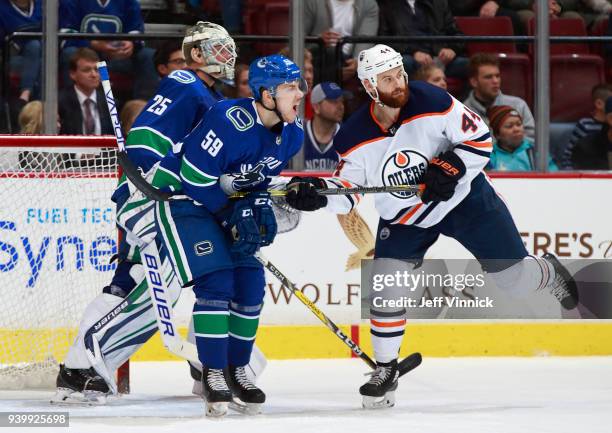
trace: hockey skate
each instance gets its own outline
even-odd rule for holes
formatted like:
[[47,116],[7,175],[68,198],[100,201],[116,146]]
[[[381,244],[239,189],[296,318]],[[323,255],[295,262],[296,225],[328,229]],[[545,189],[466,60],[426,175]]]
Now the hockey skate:
[[70,369],[60,363],[60,369],[56,381],[57,390],[55,395],[51,399],[51,403],[56,404],[74,404],[101,405],[106,403],[106,398],[110,391],[108,386],[104,380],[97,374],[93,368],[87,369]]
[[556,275],[554,281],[549,286],[550,292],[561,304],[564,309],[569,310],[574,309],[577,305],[579,301],[579,297],[576,284],[566,267],[562,265],[555,255],[546,252],[543,256],[543,258],[553,265]]
[[261,406],[265,401],[266,397],[263,391],[256,386],[247,376],[244,365],[240,367],[230,367],[228,384],[232,392],[232,401],[229,406],[234,410],[245,414],[252,415],[261,413]]
[[213,417],[221,417],[227,414],[229,401],[232,401],[232,395],[227,383],[224,369],[212,369],[204,366],[202,377],[202,388],[203,394],[206,404],[206,416]]
[[362,405],[364,409],[376,409],[388,407],[393,407],[395,403],[395,391],[398,385],[399,371],[396,359],[388,363],[378,363],[376,369],[370,373],[371,377],[369,381],[360,387],[359,392],[363,396]]

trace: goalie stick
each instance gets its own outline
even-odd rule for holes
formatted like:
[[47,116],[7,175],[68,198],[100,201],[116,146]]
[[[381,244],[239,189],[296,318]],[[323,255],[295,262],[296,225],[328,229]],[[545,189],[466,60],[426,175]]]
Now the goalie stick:
[[[155,242],[151,243],[140,248],[143,257],[142,264],[145,270],[148,288],[163,344],[169,352],[187,360],[199,363],[196,346],[180,337],[173,319],[173,312],[172,303],[166,285],[161,277],[161,263]],[[171,195],[158,190],[149,184],[130,160],[125,149],[125,143],[117,111],[116,103],[113,95],[106,63],[102,61],[97,64],[118,147],[118,161],[128,179],[148,198],[158,201],[164,201],[169,199]]]
[[[126,176],[147,198],[157,201],[166,201],[170,199],[172,194],[165,193],[150,185],[129,159],[125,150],[125,144],[110,83],[106,62],[98,62],[98,67],[118,146],[118,160]],[[156,255],[159,264],[159,257],[155,246],[153,242],[146,247],[151,253],[152,260],[142,260],[148,283],[160,332],[164,346],[172,353],[189,360],[194,350],[197,356],[195,345],[180,338],[176,333],[162,332],[165,326],[164,319],[168,323],[173,324],[172,309],[171,303],[160,302],[151,284],[150,277],[158,271],[153,264]],[[255,256],[267,269],[298,297],[302,303],[308,307],[329,329],[372,369],[376,369],[376,363],[354,342],[345,334],[322,312],[314,304],[311,300],[300,291],[296,289],[295,285],[268,260],[259,253]],[[391,192],[390,188],[399,188],[399,191],[410,191],[417,192],[423,189],[422,185],[399,185],[397,186],[381,187],[333,188],[318,191],[341,191],[336,194],[366,193]],[[408,356],[398,364],[400,376],[419,366],[422,360],[421,354],[417,352]],[[271,190],[277,192],[273,195],[286,195],[287,190]],[[159,287],[165,286],[163,279]],[[241,193],[237,198],[247,195]],[[160,315],[160,310],[166,313]],[[325,195],[335,194],[329,192]]]

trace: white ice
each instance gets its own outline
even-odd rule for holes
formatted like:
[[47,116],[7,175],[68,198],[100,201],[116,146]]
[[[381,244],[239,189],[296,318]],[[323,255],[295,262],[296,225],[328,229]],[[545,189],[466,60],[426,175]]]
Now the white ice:
[[[380,433],[548,433],[612,433],[612,357],[587,357],[573,358],[539,357],[530,358],[426,358],[420,367],[403,378],[396,394],[397,403],[395,408],[372,411],[362,410],[357,388],[367,379],[362,375],[368,369],[359,359],[325,360],[270,361],[259,383],[268,396],[263,415],[249,416],[231,413],[223,420],[211,420],[203,416],[203,401],[191,394],[191,381],[185,362],[154,362],[132,363],[132,394],[113,400],[108,406],[59,408],[48,403],[51,392],[0,391],[0,411],[47,411],[70,410],[70,431],[87,433],[154,432],[202,433],[353,432]],[[41,428],[12,428],[16,433],[41,432]]]

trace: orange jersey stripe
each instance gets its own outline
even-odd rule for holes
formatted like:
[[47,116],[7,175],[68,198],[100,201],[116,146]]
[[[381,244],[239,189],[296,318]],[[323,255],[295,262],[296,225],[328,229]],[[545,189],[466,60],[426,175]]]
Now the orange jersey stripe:
[[361,147],[374,142],[387,138],[387,137],[382,136],[384,137],[379,137],[362,142],[351,148],[347,151],[339,155],[343,158],[347,156],[354,151]]
[[373,319],[370,319],[371,323],[373,326],[382,327],[392,327],[405,326],[406,324],[406,319],[404,319],[392,322],[380,322]]
[[399,224],[403,224],[409,220],[412,215],[413,215],[422,207],[423,203],[420,203],[416,205],[401,218],[398,222]]
[[492,142],[482,142],[468,141],[464,141],[463,143],[469,146],[470,146],[478,148],[487,148],[492,147]]

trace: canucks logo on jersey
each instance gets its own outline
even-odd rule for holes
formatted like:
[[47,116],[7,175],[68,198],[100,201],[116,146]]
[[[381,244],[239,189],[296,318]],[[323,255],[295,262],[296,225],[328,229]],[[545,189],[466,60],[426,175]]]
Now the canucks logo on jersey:
[[[393,154],[389,155],[383,165],[382,173],[382,181],[384,186],[404,185],[408,184],[413,185],[419,184],[424,173],[428,165],[428,159],[422,154],[413,150],[401,150]],[[413,197],[415,192],[396,192],[390,193],[394,196],[401,199],[407,199]]]

